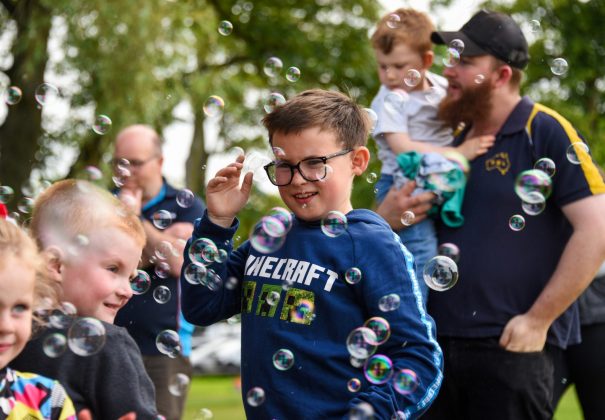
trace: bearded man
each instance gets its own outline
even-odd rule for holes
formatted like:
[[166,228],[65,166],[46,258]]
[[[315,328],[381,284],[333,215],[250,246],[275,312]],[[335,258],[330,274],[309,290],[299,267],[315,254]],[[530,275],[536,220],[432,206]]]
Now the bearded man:
[[[449,228],[442,224],[438,229],[439,241],[458,245],[460,281],[454,287],[442,293],[431,290],[427,308],[437,323],[438,340],[444,351],[444,381],[439,396],[426,415],[430,419],[548,419],[552,417],[553,353],[579,341],[579,320],[574,301],[592,280],[605,255],[605,185],[580,136],[568,121],[554,111],[519,94],[523,70],[529,59],[527,43],[519,27],[510,16],[481,10],[457,32],[434,32],[431,39],[438,44],[448,44],[456,38],[465,44],[459,63],[443,71],[449,83],[446,97],[440,105],[440,117],[454,128],[463,122],[465,127],[455,140],[454,147],[475,136],[496,135],[495,143],[486,154],[473,160],[461,211],[466,221],[461,228]],[[534,168],[538,160],[547,173],[532,174],[545,185],[528,199],[526,194],[536,187],[531,184],[514,186],[520,173]],[[515,224],[508,223],[515,214]]]

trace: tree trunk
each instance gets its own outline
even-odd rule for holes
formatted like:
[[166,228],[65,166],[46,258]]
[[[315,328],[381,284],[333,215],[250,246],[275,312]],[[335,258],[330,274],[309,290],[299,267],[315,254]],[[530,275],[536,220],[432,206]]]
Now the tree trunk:
[[[186,162],[186,186],[201,197],[205,197],[205,175],[208,158],[205,146],[204,121],[204,114],[200,111],[194,111],[194,132],[189,155]],[[194,104],[194,110],[201,110],[203,106]]]
[[0,128],[0,184],[11,186],[15,191],[15,196],[9,206],[14,208],[14,204],[21,196],[21,186],[29,177],[31,170],[34,165],[34,155],[39,148],[38,141],[42,132],[41,125],[41,111],[37,106],[35,99],[35,90],[44,80],[44,72],[48,58],[47,45],[51,24],[51,14],[36,0],[24,0],[16,3],[14,12],[11,17],[16,21],[18,33],[12,49],[14,60],[13,66],[7,71],[12,85],[19,87],[22,91],[22,99],[18,104],[9,106],[9,111],[4,123]]

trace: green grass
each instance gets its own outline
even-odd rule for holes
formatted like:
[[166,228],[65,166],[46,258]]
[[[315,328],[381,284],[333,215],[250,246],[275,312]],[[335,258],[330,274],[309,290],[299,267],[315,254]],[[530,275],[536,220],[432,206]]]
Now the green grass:
[[[205,420],[208,418],[200,414],[203,409],[210,410],[213,416],[211,420],[244,420],[245,418],[240,391],[238,385],[237,378],[232,376],[205,376],[201,377],[195,377],[192,383],[187,402],[184,420]],[[579,420],[582,418],[580,408],[573,387],[570,387],[563,397],[553,419],[558,420]]]

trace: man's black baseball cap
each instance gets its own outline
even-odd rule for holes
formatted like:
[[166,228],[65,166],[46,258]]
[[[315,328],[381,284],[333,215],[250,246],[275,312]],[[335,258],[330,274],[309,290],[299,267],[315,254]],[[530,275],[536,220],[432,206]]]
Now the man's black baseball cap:
[[432,42],[436,44],[448,44],[455,39],[461,39],[464,43],[464,48],[461,55],[466,56],[491,55],[518,69],[523,69],[529,61],[528,44],[520,28],[514,20],[508,15],[491,11],[481,10],[472,17],[459,31],[449,32],[432,32],[431,37]]

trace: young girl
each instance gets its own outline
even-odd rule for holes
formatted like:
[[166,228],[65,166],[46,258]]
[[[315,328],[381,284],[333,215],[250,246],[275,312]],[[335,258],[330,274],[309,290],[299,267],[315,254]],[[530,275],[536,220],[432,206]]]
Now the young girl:
[[72,402],[61,385],[56,381],[34,374],[15,371],[7,366],[22,350],[29,339],[32,331],[33,309],[40,300],[49,296],[52,289],[43,275],[43,262],[32,239],[17,226],[0,218],[0,420],[32,418],[43,419],[76,420]]

